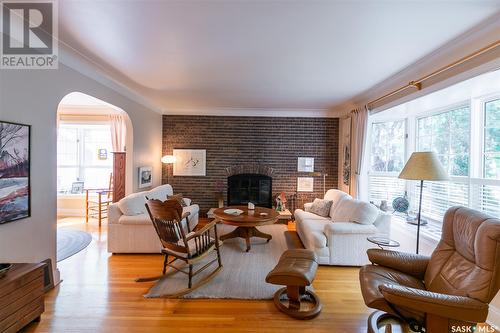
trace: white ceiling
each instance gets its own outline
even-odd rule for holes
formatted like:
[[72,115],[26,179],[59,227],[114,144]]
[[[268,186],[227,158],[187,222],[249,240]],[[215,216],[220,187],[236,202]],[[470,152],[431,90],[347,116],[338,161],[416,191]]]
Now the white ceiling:
[[387,78],[458,36],[500,10],[500,1],[387,1],[291,1],[228,1],[121,1],[115,0],[99,1],[65,0],[59,2],[60,39],[91,59],[123,84],[136,91],[162,110],[232,108],[278,109],[323,109],[343,103]]

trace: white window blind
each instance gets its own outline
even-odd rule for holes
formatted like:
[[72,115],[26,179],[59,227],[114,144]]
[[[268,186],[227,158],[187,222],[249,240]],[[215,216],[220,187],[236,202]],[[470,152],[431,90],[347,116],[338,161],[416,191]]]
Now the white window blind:
[[406,190],[405,181],[394,176],[382,176],[370,175],[369,180],[369,200],[375,203],[379,204],[383,200],[387,200],[389,207],[395,198],[403,196]]

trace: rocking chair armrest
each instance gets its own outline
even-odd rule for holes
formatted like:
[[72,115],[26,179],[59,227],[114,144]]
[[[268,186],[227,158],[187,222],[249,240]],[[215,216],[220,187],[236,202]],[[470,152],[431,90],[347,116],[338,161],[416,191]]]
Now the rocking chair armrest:
[[392,285],[384,284],[379,286],[379,289],[386,301],[401,307],[409,308],[416,311],[421,311],[439,316],[458,320],[462,320],[474,322],[485,322],[488,312],[488,304],[479,301],[469,297],[445,294],[398,285]]
[[216,225],[216,221],[212,221],[196,231],[191,233],[191,235],[186,238],[186,241],[190,241],[189,240],[200,236],[204,234],[211,229]]

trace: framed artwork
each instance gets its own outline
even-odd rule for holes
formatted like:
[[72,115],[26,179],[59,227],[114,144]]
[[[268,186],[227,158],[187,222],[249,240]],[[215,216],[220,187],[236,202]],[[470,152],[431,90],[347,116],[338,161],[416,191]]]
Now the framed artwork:
[[30,170],[30,125],[20,124],[0,121],[0,224],[9,222],[29,217],[31,215]]
[[173,176],[206,176],[206,150],[202,149],[173,149],[173,154],[175,157],[175,162],[173,165]]
[[314,178],[312,177],[298,177],[297,180],[297,192],[313,192],[314,182]]
[[314,158],[308,157],[298,157],[298,162],[297,171],[300,172],[314,172]]
[[73,182],[72,185],[71,190],[71,194],[79,194],[83,193],[84,187],[84,182],[79,181],[77,182]]
[[139,188],[143,188],[152,186],[152,167],[149,166],[139,167],[139,182],[138,186]]
[[101,160],[107,160],[108,156],[107,151],[107,149],[98,149],[98,159]]

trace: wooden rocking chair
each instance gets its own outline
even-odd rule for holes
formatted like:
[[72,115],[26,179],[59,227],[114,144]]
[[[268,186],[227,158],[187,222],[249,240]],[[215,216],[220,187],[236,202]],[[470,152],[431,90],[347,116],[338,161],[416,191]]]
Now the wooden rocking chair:
[[[179,272],[188,275],[188,288],[183,289],[172,294],[162,295],[162,297],[170,298],[182,296],[194,290],[210,281],[223,268],[219,248],[221,244],[218,238],[216,224],[215,220],[198,229],[186,234],[182,222],[184,217],[179,215],[179,210],[176,204],[181,205],[175,200],[168,200],[164,202],[157,200],[147,200],[146,207],[159,238],[163,247],[162,252],[165,256],[162,274],[161,276],[146,278],[140,278],[135,281],[140,282],[155,281],[174,273]],[[193,277],[200,273],[217,261],[218,267],[200,281],[195,284],[192,283]],[[217,257],[206,264],[197,270],[193,272],[193,266],[198,263],[215,250]],[[181,267],[174,265],[177,260],[183,261],[188,267],[187,271]],[[167,266],[172,269],[167,274]],[[214,238],[209,235],[212,229]]]

